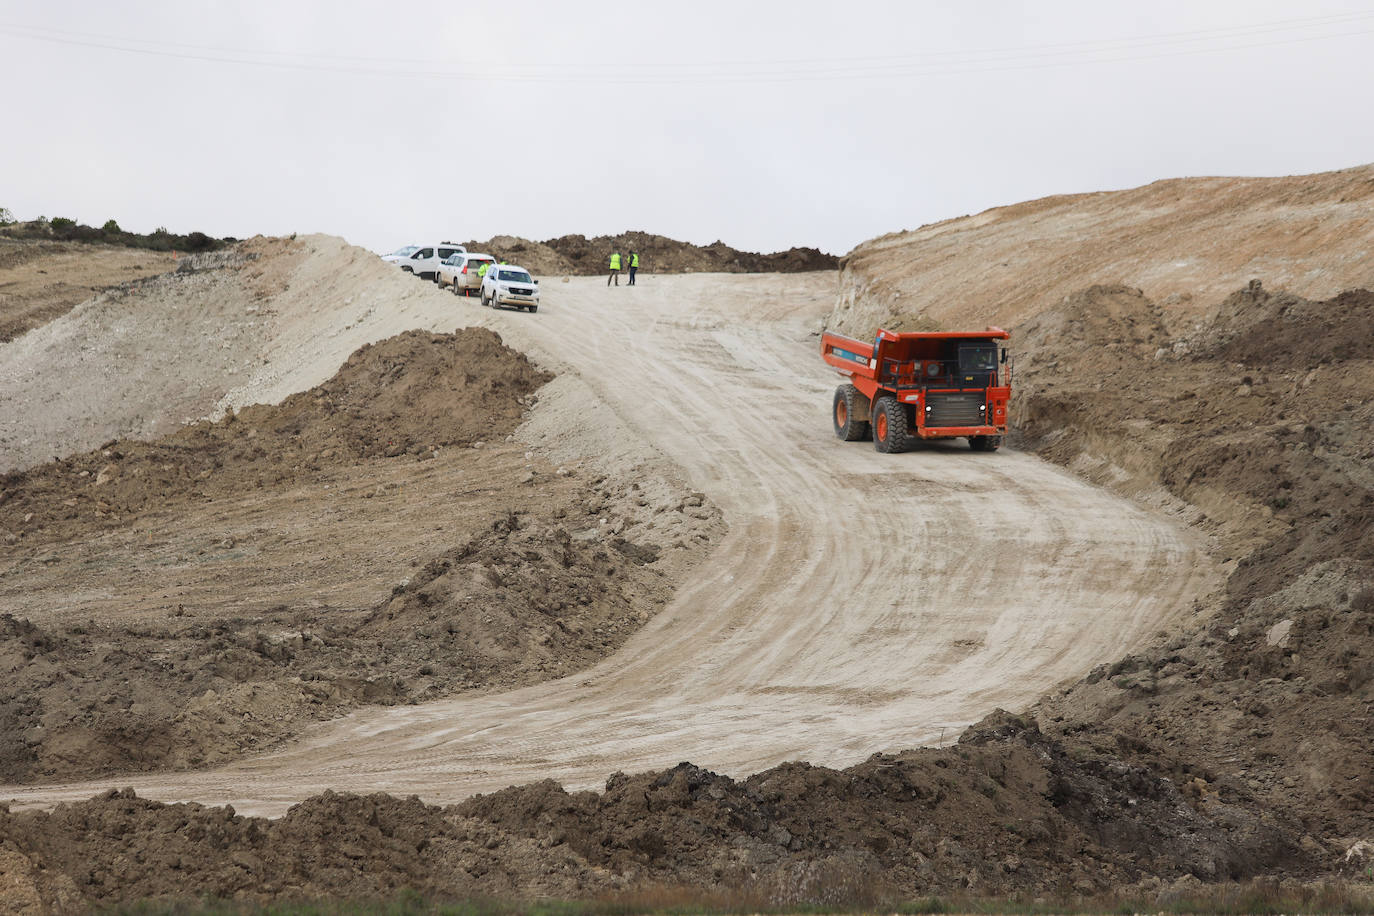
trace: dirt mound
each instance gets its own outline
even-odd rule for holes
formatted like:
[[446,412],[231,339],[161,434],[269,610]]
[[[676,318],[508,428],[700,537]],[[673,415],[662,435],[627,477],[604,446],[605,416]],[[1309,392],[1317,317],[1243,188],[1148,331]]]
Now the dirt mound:
[[571,262],[561,253],[547,244],[512,236],[500,235],[485,241],[470,241],[464,244],[468,251],[486,253],[526,268],[535,276],[560,276],[580,273]]
[[64,314],[78,304],[105,290],[130,288],[139,280],[172,270],[178,262],[170,252],[158,252],[121,247],[0,239],[0,342],[9,341]]
[[775,272],[798,272],[836,269],[840,259],[811,248],[792,248],[787,251],[765,254],[741,251],[718,241],[704,247],[640,231],[631,231],[612,236],[587,237],[580,235],[570,235],[538,242],[500,235],[486,242],[468,242],[467,249],[490,253],[526,267],[538,274],[598,275],[606,273],[610,253],[620,251],[624,257],[633,252],[640,254],[642,271],[653,273],[716,272],[738,273]]
[[[0,779],[12,782],[219,763],[277,742],[311,719],[329,718],[362,704],[418,702],[465,689],[526,684],[576,671],[614,651],[666,596],[654,545],[602,535],[596,523],[619,496],[617,485],[531,466],[516,448],[458,448],[506,438],[547,376],[485,328],[451,334],[414,331],[359,349],[323,386],[149,442],[119,440],[95,452],[0,477],[0,528],[30,608],[49,590],[67,607],[83,569],[114,570],[129,596],[98,618],[60,610],[47,625],[0,615],[0,663],[7,681],[0,696]],[[395,524],[389,501],[400,480],[432,488],[436,469],[453,492],[430,490],[446,508],[421,512],[430,535],[409,545],[414,559],[387,561],[381,544],[367,549],[366,565],[341,574],[364,583],[348,604],[319,606],[285,584],[275,589],[259,542],[264,520],[294,518],[276,506],[304,491],[300,533],[322,524],[335,551]],[[202,507],[219,518],[242,512],[254,521],[250,534],[229,534],[170,564],[146,547],[158,537],[175,538]],[[211,589],[230,595],[265,577],[272,606],[252,613],[224,614],[225,598],[178,590],[176,567],[223,563]],[[162,589],[178,593],[178,601],[133,616],[125,606],[137,603],[146,566]],[[299,584],[303,559],[298,544],[284,543],[286,574]],[[320,496],[332,488],[360,508],[332,505],[320,521]]]
[[[1018,366],[1019,431],[1022,444],[1106,482],[1149,497],[1155,491],[1187,508],[1235,563],[1219,602],[1202,611],[1193,630],[1102,670],[1045,706],[1058,728],[1082,738],[1108,728],[1132,736],[1131,759],[1153,767],[1172,759],[1173,774],[1248,809],[1278,811],[1309,833],[1308,845],[1332,853],[1374,830],[1374,733],[1367,709],[1374,696],[1374,479],[1367,470],[1374,455],[1374,293],[1356,289],[1319,302],[1267,290],[1257,281],[1230,296],[1203,322],[1182,322],[1183,334],[1161,336],[1158,328],[1137,346],[1122,345],[1130,323],[1120,316],[1094,327],[1081,317],[1112,302],[1133,301],[1137,325],[1159,310],[1141,294],[1095,288],[1017,328],[1013,339],[1030,353]],[[1082,334],[1061,333],[1072,322]]]
[[50,901],[62,894],[86,904],[108,904],[148,897],[191,899],[204,895],[254,900],[375,897],[410,888],[441,899],[500,894],[526,899],[543,895],[588,896],[635,887],[682,887],[731,892],[756,906],[881,904],[931,893],[1086,893],[1150,876],[1157,881],[1194,873],[1211,878],[1240,878],[1284,862],[1298,868],[1306,858],[1280,826],[1208,797],[1189,795],[1143,768],[1109,755],[1082,763],[1028,721],[999,712],[968,731],[954,748],[881,755],[843,771],[792,763],[736,781],[685,763],[664,772],[611,776],[603,792],[567,793],[551,781],[514,788],[443,809],[385,796],[323,794],[296,806],[277,822],[240,817],[231,810],[154,803],[119,791],[50,812],[0,813],[0,824],[27,891]]
[[116,440],[95,451],[0,477],[0,530],[10,543],[65,538],[96,523],[105,526],[126,525],[153,506],[164,509],[179,501],[213,499],[268,486],[283,486],[326,467],[370,458],[433,453],[435,449],[503,437],[515,427],[525,409],[522,400],[550,377],[532,367],[524,356],[504,347],[496,333],[483,329],[467,329],[454,335],[414,331],[359,349],[326,384],[292,396],[279,405],[252,405],[216,423],[204,421],[152,442]]
[[842,262],[841,297],[828,323],[839,330],[867,337],[878,327],[913,327],[922,320],[950,329],[1019,325],[1062,302],[1064,297],[1095,284],[1120,284],[1139,289],[1169,315],[1184,319],[1202,318],[1218,301],[1253,278],[1311,299],[1325,299],[1351,288],[1374,288],[1374,265],[1367,256],[1368,241],[1374,234],[1374,165],[1327,173],[1279,178],[1187,178],[1167,180],[1128,190],[1051,197],[994,209],[876,238],[857,246]]

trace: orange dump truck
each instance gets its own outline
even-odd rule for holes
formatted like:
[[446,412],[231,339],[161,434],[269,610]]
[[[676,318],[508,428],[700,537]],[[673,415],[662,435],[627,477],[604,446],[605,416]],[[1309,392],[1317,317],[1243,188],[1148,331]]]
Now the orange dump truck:
[[832,416],[837,437],[852,442],[870,436],[879,452],[902,452],[911,438],[932,439],[967,437],[974,451],[995,451],[1005,435],[1010,388],[1010,363],[1005,343],[1010,334],[991,326],[981,333],[925,332],[898,333],[880,329],[872,343],[829,332],[822,334],[822,358],[850,380],[835,390]]

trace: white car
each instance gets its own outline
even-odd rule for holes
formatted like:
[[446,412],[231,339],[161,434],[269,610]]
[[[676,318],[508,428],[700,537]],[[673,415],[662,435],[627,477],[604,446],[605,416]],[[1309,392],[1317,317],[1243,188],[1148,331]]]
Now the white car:
[[480,269],[484,263],[489,268],[496,264],[496,257],[487,254],[477,253],[462,253],[450,256],[439,265],[436,281],[439,287],[450,286],[455,295],[470,295],[475,290],[480,290],[481,280]]
[[393,264],[398,264],[419,249],[420,246],[414,245],[407,245],[389,254],[381,256],[383,261]]
[[416,275],[423,279],[435,279],[441,262],[455,254],[466,253],[464,246],[449,242],[442,242],[437,244],[420,247],[398,262],[402,270]]
[[534,280],[528,271],[523,268],[512,265],[497,265],[487,270],[482,282],[481,289],[482,304],[494,307],[509,306],[526,309],[531,312],[537,311],[539,303],[539,292],[538,281]]

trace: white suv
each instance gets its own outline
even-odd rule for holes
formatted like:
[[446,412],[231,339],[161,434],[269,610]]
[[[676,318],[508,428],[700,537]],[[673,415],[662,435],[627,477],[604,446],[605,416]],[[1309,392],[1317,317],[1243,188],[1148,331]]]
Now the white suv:
[[481,280],[479,271],[483,264],[491,268],[496,265],[496,258],[490,255],[478,253],[459,253],[444,260],[439,266],[436,281],[439,287],[450,286],[455,295],[470,295],[472,291],[479,289]]
[[504,264],[490,267],[482,280],[481,291],[482,304],[496,308],[507,305],[526,309],[531,312],[537,311],[539,303],[539,292],[538,283],[524,268]]
[[466,253],[463,245],[447,242],[443,242],[436,245],[429,245],[420,247],[399,262],[403,271],[410,272],[424,279],[435,279],[441,262],[455,254]]

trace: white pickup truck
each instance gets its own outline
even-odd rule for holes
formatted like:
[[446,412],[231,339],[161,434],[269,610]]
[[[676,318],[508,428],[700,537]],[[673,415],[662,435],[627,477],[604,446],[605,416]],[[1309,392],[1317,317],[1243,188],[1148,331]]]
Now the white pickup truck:
[[403,271],[410,272],[424,279],[436,279],[440,262],[456,254],[466,253],[464,246],[449,242],[443,242],[432,245],[423,245],[408,256],[398,262]]

